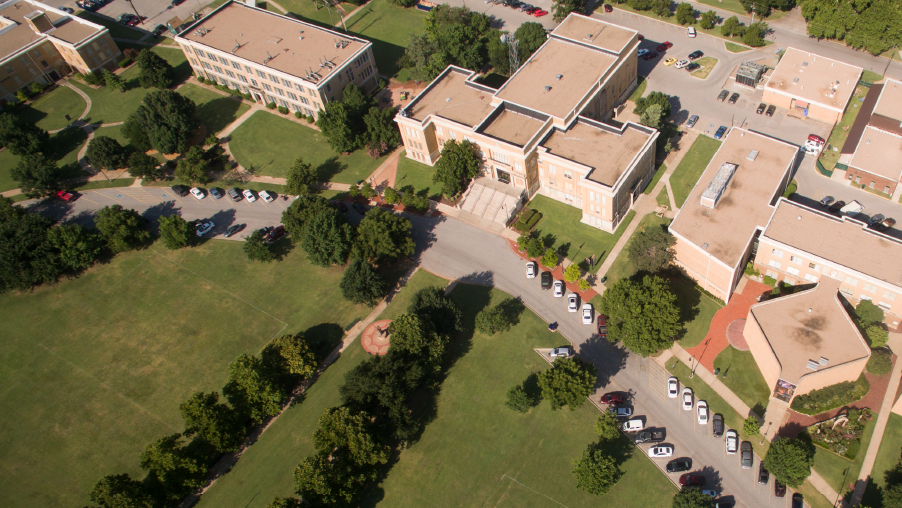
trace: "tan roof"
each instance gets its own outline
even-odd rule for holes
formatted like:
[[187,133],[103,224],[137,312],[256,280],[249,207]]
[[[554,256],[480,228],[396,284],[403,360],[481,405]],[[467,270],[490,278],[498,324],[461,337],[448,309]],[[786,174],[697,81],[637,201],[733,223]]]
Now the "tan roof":
[[874,114],[878,114],[886,117],[898,120],[902,123],[902,83],[889,78],[883,85],[881,93],[873,111]]
[[550,153],[594,168],[587,176],[589,180],[612,187],[623,173],[627,170],[642,147],[656,132],[631,123],[624,124],[622,131],[612,127],[580,118],[568,131],[556,129],[541,143]]
[[788,48],[768,81],[766,88],[788,93],[795,98],[844,110],[856,86],[862,72],[862,68],[794,48]]
[[599,19],[572,13],[552,32],[552,36],[564,38],[620,54],[634,38],[637,39],[638,32],[621,26],[611,24]]
[[881,176],[897,181],[902,177],[902,137],[868,126],[863,133],[849,165],[876,175]]
[[501,99],[559,118],[565,118],[578,104],[592,87],[596,85],[604,74],[616,61],[616,57],[604,52],[561,40],[553,38],[547,41],[502,87],[496,95]]
[[[339,70],[342,64],[359,56],[359,51],[372,43],[261,9],[236,2],[229,2],[192,26],[191,30],[183,32],[180,37],[236,56],[256,63],[306,80],[307,71],[317,72],[321,78],[320,83]],[[321,66],[323,58],[335,65],[332,69]],[[199,27],[209,30],[204,36],[198,33]],[[344,47],[335,47],[341,41],[346,41]],[[242,46],[236,49],[236,42]]]
[[73,17],[57,25],[56,29],[46,34],[72,44],[76,44],[94,35],[100,31],[91,26],[78,22]]
[[473,72],[462,69],[450,67],[437,78],[409,105],[405,109],[409,116],[421,122],[428,116],[433,114],[472,127],[480,124],[490,112],[492,108],[491,103],[492,93],[467,83],[467,79]]
[[839,282],[824,276],[816,288],[754,305],[749,309],[765,336],[781,366],[780,378],[797,385],[801,378],[816,371],[808,368],[807,364],[811,361],[817,364],[817,372],[870,356],[870,350],[844,308],[838,296]]
[[503,103],[477,132],[485,134],[508,142],[520,147],[524,146],[539,133],[549,117],[536,114],[528,114],[529,110],[521,111],[515,106]]
[[902,242],[880,234],[853,220],[844,220],[835,216],[819,212],[793,202],[781,199],[771,220],[762,235],[795,248],[802,252],[806,252],[891,284],[902,287]]
[[[6,20],[0,20],[0,27],[11,25],[16,25],[0,34],[0,60],[32,43],[48,36],[58,38],[73,45],[105,29],[81,19],[61,12],[47,5],[36,2],[30,2],[26,0],[14,0],[0,5],[0,16]],[[26,21],[26,16],[38,12],[43,12],[55,27],[42,34],[37,34]]]
[[[733,128],[709,164],[670,226],[671,231],[684,237],[702,249],[707,244],[706,252],[731,267],[737,266],[757,228],[765,226],[773,211],[772,204],[782,191],[786,182],[787,173],[798,152],[795,146],[754,132]],[[713,209],[700,204],[702,196],[724,163],[732,163],[738,166],[721,197]],[[753,150],[759,152],[753,162],[747,158]]]

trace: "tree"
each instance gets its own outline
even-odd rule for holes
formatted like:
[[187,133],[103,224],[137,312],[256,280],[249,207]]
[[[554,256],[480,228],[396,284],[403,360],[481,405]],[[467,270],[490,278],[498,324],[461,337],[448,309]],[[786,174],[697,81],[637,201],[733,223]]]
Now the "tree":
[[26,122],[16,115],[9,113],[0,113],[0,146],[5,146],[13,155],[20,156],[31,154],[36,154],[43,151],[49,138],[49,134],[45,131],[39,128],[34,124]]
[[270,262],[274,260],[275,256],[269,244],[264,242],[262,234],[258,231],[255,231],[245,239],[244,247],[244,251],[250,260],[265,262]]
[[640,98],[636,100],[636,106],[633,112],[641,117],[645,112],[647,108],[653,105],[657,105],[661,107],[661,118],[665,119],[671,115],[671,105],[669,101],[669,96],[661,92],[656,91],[650,93],[648,96]]
[[892,368],[892,362],[891,353],[885,348],[872,350],[871,356],[867,363],[867,369],[869,373],[880,376],[888,374]]
[[751,436],[757,436],[760,432],[760,422],[756,416],[751,415],[744,421],[743,426],[743,430],[746,435]]
[[628,257],[637,271],[646,271],[652,273],[658,272],[675,258],[672,248],[676,241],[674,237],[668,234],[664,228],[654,225],[649,225],[636,233],[630,240],[628,246]]
[[393,108],[380,108],[373,105],[363,118],[363,122],[366,128],[364,136],[365,140],[364,144],[367,148],[370,155],[374,157],[378,157],[396,148],[401,142],[401,137],[397,125],[394,121],[394,117],[398,112]]
[[885,316],[884,311],[878,306],[874,304],[869,300],[862,300],[855,309],[855,313],[858,318],[861,327],[866,328],[874,324],[883,323]]
[[105,207],[96,213],[95,220],[96,226],[108,247],[114,254],[135,249],[149,240],[151,235],[146,229],[146,220],[134,210],[124,208],[119,204]]
[[419,317],[432,323],[437,333],[444,334],[450,334],[461,330],[461,319],[462,313],[454,301],[445,294],[444,288],[437,286],[431,286],[419,290],[414,295],[406,312],[418,315]]
[[59,252],[59,263],[70,271],[78,271],[90,268],[101,253],[103,242],[95,230],[89,230],[77,224],[64,224],[49,229],[48,234],[49,243]]
[[583,14],[586,12],[587,4],[587,0],[553,0],[552,7],[553,20],[559,23],[565,19],[571,12],[575,12],[579,14]]
[[716,11],[710,10],[702,13],[699,24],[702,29],[708,30],[713,29],[716,24],[718,17]]
[[294,472],[295,485],[297,493],[306,501],[321,505],[335,505],[350,504],[366,482],[370,480],[370,476],[363,472],[358,472],[354,466],[344,461],[334,461],[325,453],[318,453],[304,459],[296,468]]
[[10,175],[12,179],[18,182],[20,188],[28,198],[38,198],[53,194],[62,188],[62,172],[54,161],[42,153],[24,155],[15,168],[11,170]]
[[365,304],[373,307],[386,293],[386,285],[383,279],[370,263],[359,258],[355,258],[344,272],[340,285],[341,292],[344,298],[356,304]]
[[320,110],[317,117],[316,124],[325,136],[333,150],[340,153],[351,152],[360,147],[360,140],[352,128],[354,123],[347,106],[338,101],[330,101],[325,104],[325,110]]
[[139,82],[144,89],[153,87],[161,89],[165,89],[171,87],[174,82],[174,70],[168,62],[156,53],[148,49],[144,49],[139,52],[136,62],[140,70],[138,78]]
[[[200,124],[196,114],[196,104],[190,99],[170,90],[161,90],[147,93],[144,98],[142,103],[128,122],[133,122],[146,134],[147,140],[151,147],[165,154],[184,152],[188,147],[187,143],[190,135]],[[133,133],[135,126],[128,128],[128,133]],[[142,53],[150,51],[142,49]]]
[[319,426],[313,435],[313,443],[316,449],[330,454],[333,458],[344,459],[356,466],[373,466],[387,463],[389,456],[390,448],[379,440],[375,434],[370,415],[360,412],[352,414],[347,407],[336,407],[325,410],[319,420]]
[[701,488],[693,487],[686,487],[677,492],[673,499],[672,508],[714,508],[714,498],[702,492]]
[[246,436],[246,430],[238,413],[227,405],[219,402],[219,394],[215,392],[208,393],[197,392],[179,406],[180,413],[185,423],[184,437],[196,436],[220,453],[227,453],[237,451]]
[[585,403],[585,399],[594,392],[594,386],[596,379],[596,369],[592,364],[584,362],[576,357],[565,358],[559,357],[554,362],[551,369],[545,370],[538,375],[538,384],[542,391],[543,398],[549,401],[553,410],[566,406],[573,410]]
[[48,232],[52,226],[52,222],[40,214],[27,212],[23,207],[14,206],[10,198],[0,198],[0,293],[12,290],[26,290],[38,284],[54,282],[63,271],[56,248],[48,239]]
[[602,296],[599,312],[607,316],[607,338],[612,341],[622,341],[625,346],[632,351],[646,357],[672,345],[674,339],[681,329],[680,311],[676,296],[671,290],[666,280],[660,277],[647,275],[640,281],[622,279],[606,290]]
[[506,301],[491,307],[486,307],[478,313],[475,319],[475,326],[480,332],[491,335],[500,332],[506,332],[510,330],[514,324],[512,317],[506,310]]
[[466,187],[466,182],[478,174],[480,162],[478,145],[468,140],[458,142],[452,139],[447,141],[442,148],[440,159],[436,162],[432,182],[443,185],[442,192],[444,196],[452,198],[460,194]]
[[351,226],[346,223],[344,215],[339,213],[336,209],[330,207],[322,210],[305,223],[301,246],[307,254],[309,259],[313,264],[325,267],[337,264],[343,264],[347,261],[354,240]]
[[623,474],[617,467],[615,459],[603,451],[599,445],[592,443],[583,453],[582,458],[574,460],[572,473],[575,477],[577,488],[596,495],[606,494],[617,482]]
[[286,395],[267,373],[260,358],[243,354],[229,365],[229,379],[222,391],[231,404],[243,417],[251,420],[258,424],[268,417],[278,414],[281,409],[281,401]]
[[621,423],[615,415],[606,411],[599,416],[594,427],[595,433],[603,440],[612,440],[617,439],[620,435]]
[[856,2],[849,0],[836,1],[822,0],[803,0],[801,4],[801,13],[808,23],[807,31],[810,36],[821,38],[844,40],[848,46],[858,49],[864,49],[875,55],[881,54],[894,46],[899,46],[902,39],[900,14],[897,3],[890,0],[876,0],[869,2]]
[[448,65],[454,65],[473,70],[480,70],[488,61],[488,48],[492,40],[500,37],[500,31],[491,27],[491,19],[485,14],[471,11],[465,7],[452,7],[445,4],[431,10],[425,21],[425,34],[412,36],[403,56],[399,62],[400,66],[411,69],[411,74],[414,79],[429,81],[445,70]]
[[693,23],[695,20],[695,13],[692,4],[685,2],[681,2],[677,7],[675,14],[677,22],[681,25],[685,25]]
[[125,80],[120,76],[114,73],[107,70],[103,70],[102,77],[105,85],[111,89],[121,92],[123,92],[126,90],[127,84]]
[[204,152],[202,148],[198,146],[192,146],[188,151],[183,159],[179,160],[175,173],[175,177],[187,182],[203,184],[210,181],[210,168],[208,163],[204,157]]
[[763,461],[764,465],[781,483],[794,488],[799,486],[810,476],[813,463],[813,453],[812,446],[797,438],[780,438],[773,441]]
[[742,42],[747,45],[753,47],[760,47],[766,45],[763,37],[768,27],[767,22],[755,22],[748,26],[742,37]]
[[402,256],[408,256],[414,253],[415,245],[411,237],[411,224],[409,219],[394,214],[379,208],[372,208],[357,227],[357,239],[355,245],[355,251],[357,256],[376,264],[393,261]]
[[388,204],[393,205],[401,202],[402,197],[396,190],[390,187],[386,187],[383,192],[383,200]]
[[130,154],[127,163],[128,169],[128,173],[135,178],[141,178],[150,181],[154,181],[163,177],[162,167],[158,164],[157,160],[143,152],[137,151]]
[[305,163],[300,156],[295,161],[289,168],[286,177],[285,193],[293,195],[301,195],[310,193],[317,184],[317,174],[311,164]]
[[585,279],[580,278],[577,282],[579,290],[583,292],[584,292],[591,288],[591,284]]
[[407,313],[396,317],[389,326],[390,340],[390,348],[396,351],[409,353],[420,357],[425,364],[431,366],[432,370],[436,372],[440,370],[443,357],[450,341],[447,335],[436,333],[430,321],[422,319],[416,314]]
[[721,27],[721,32],[723,36],[730,36],[735,35],[739,28],[740,28],[741,24],[736,16],[733,16],[727,19],[726,19]]
[[206,471],[202,460],[186,448],[181,445],[181,434],[177,433],[159,439],[145,448],[140,457],[140,467],[150,473],[159,483],[169,500],[179,500],[183,498],[194,489],[199,487],[203,484]]
[[526,413],[534,405],[533,400],[521,385],[515,385],[508,390],[505,405],[509,408],[520,413]]
[[305,235],[305,226],[308,220],[327,209],[332,208],[332,205],[324,198],[320,196],[307,194],[300,194],[282,214],[282,222],[293,241],[298,243],[302,241]]
[[138,152],[144,153],[153,148],[147,133],[142,126],[141,116],[137,112],[133,112],[126,120],[123,124],[121,132],[126,139],[128,139],[130,145]]
[[153,508],[155,504],[152,498],[140,481],[133,479],[127,474],[122,474],[105,476],[95,484],[90,494],[91,501],[97,504],[102,508]]
[[303,504],[301,500],[297,498],[289,498],[275,497],[267,507],[268,508],[302,508]]
[[652,11],[657,15],[664,18],[668,18],[672,15],[670,11],[671,5],[671,0],[654,0],[653,3]]
[[883,495],[882,504],[883,508],[902,508],[902,484],[898,484],[890,486],[884,490]]
[[112,138],[105,136],[95,136],[88,144],[85,155],[90,163],[95,167],[99,169],[106,169],[115,170],[125,165],[125,151],[118,141]]
[[542,265],[552,269],[556,267],[558,263],[558,256],[557,252],[553,249],[547,249],[542,259]]
[[647,107],[640,118],[640,123],[649,127],[656,129],[661,129],[663,116],[660,105],[654,104]]
[[169,250],[175,250],[186,247],[190,244],[191,240],[194,235],[189,223],[184,220],[180,215],[172,215],[171,216],[161,217],[158,221],[160,234],[164,244]]
[[545,43],[548,37],[542,24],[537,22],[525,22],[516,30],[515,37],[518,42],[518,51],[520,62],[525,62],[540,47]]
[[291,390],[303,380],[311,377],[315,372],[318,365],[317,358],[302,334],[295,335],[284,335],[274,339],[264,347],[261,353],[262,364],[268,378],[274,380],[287,391]]
[[576,264],[571,262],[568,266],[564,271],[564,278],[566,282],[572,283],[577,281],[581,277],[581,273],[579,268]]
[[545,248],[543,241],[535,237],[530,237],[526,244],[527,256],[530,258],[536,258],[542,255]]

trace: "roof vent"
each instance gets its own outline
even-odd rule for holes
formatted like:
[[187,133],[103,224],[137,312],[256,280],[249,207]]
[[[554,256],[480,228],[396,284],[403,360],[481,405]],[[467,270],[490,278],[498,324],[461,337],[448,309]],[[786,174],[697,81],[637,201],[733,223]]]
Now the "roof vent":
[[808,62],[802,62],[802,67],[804,68],[808,66],[809,65]]
[[557,73],[556,78],[558,81],[562,79],[563,77],[563,75],[562,74],[558,74]]
[[551,91],[552,87],[550,86],[545,86],[544,88],[546,93]]
[[793,83],[795,84],[799,82],[799,78],[798,77],[794,77],[793,79]]
[[806,368],[813,371],[817,371],[819,367],[819,363],[812,360],[809,360],[806,365]]
[[866,141],[866,144],[870,144],[871,142],[870,138],[869,140],[868,138]]
[[735,172],[738,167],[736,164],[725,162],[720,167],[703,193],[700,199],[700,204],[705,207],[714,209],[725,191]]
[[829,362],[829,360],[828,359],[824,357],[820,357],[818,361],[818,363],[822,366],[827,366]]
[[751,161],[755,161],[756,157],[757,158],[759,151],[755,150],[751,150],[753,151],[750,151],[747,157],[747,160]]
[[708,243],[703,243],[702,248],[706,250],[707,250],[707,249],[709,245]]
[[446,97],[446,102],[450,102],[451,100],[451,99],[449,96],[447,99]]

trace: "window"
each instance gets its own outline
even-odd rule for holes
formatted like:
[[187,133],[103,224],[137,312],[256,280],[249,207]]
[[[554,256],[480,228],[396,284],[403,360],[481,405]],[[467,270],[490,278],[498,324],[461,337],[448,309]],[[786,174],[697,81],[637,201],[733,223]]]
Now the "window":
[[99,38],[101,39],[98,39],[98,44],[99,42],[100,46],[105,46],[106,44],[105,40],[103,38]]
[[262,83],[264,89],[271,92],[272,90],[272,88],[266,83]]
[[287,91],[286,93],[292,100],[296,101],[298,100],[297,96],[293,92]]
[[591,191],[589,191],[589,199],[592,201],[596,200],[595,199],[595,193]]
[[39,49],[36,48],[33,52],[34,57],[37,58],[41,58],[42,56],[42,55],[39,50]]
[[280,83],[279,78],[271,74],[269,74],[269,77],[271,81],[277,84],[279,84]]
[[790,274],[796,276],[798,276],[800,272],[799,271],[798,269],[791,267],[787,267],[786,271]]
[[556,181],[552,178],[549,179],[549,184],[553,186],[556,185],[555,182]]
[[795,256],[791,256],[791,262],[795,264],[800,265],[804,262],[803,261],[801,258]]
[[309,105],[309,103],[307,99],[305,97],[301,96],[299,98],[300,102],[306,105]]
[[882,296],[884,298],[890,301],[895,301],[897,295],[889,291],[885,291]]
[[812,283],[817,282],[818,278],[814,275],[810,274],[806,274],[804,277],[805,280]]
[[197,66],[199,65],[197,61],[193,58],[189,58],[190,61],[193,66]]
[[859,300],[865,301],[863,300],[871,301],[872,299],[872,297],[868,295],[862,295],[864,294],[860,295]]
[[209,52],[206,53],[206,54],[209,59],[213,61],[215,61],[217,60],[216,56]]
[[280,96],[284,96],[284,94],[283,90],[279,88],[275,88],[276,94],[277,92]]
[[304,89],[300,84],[296,83],[295,82],[294,86],[298,92],[304,92]]
[[881,301],[879,303],[878,301],[878,306],[888,311],[891,310],[891,304]]
[[848,296],[852,296],[853,295],[853,291],[851,288],[845,287],[841,287],[840,291],[844,294]]
[[456,139],[456,135],[455,132],[449,130],[448,133],[450,139],[454,140]]
[[279,99],[278,104],[283,107],[288,108],[289,104],[284,100],[283,99]]
[[5,69],[7,72],[7,73],[11,74],[15,71],[14,70],[11,66],[7,65],[6,64]]
[[252,69],[249,66],[245,65],[244,68],[246,72],[247,73],[252,75],[253,73]]
[[95,55],[93,57],[92,55],[92,60],[93,60],[95,64],[100,64],[101,62],[99,58]]
[[248,82],[246,78],[242,75],[238,75],[237,77],[241,82],[246,83]]
[[331,85],[327,83],[326,86],[327,92],[331,93],[332,92]]
[[259,70],[256,70],[256,74],[262,79],[266,79],[266,74],[263,72]]
[[884,187],[883,192],[889,194],[890,192],[890,185],[889,187],[888,185]]
[[554,165],[553,164],[549,164],[548,167],[549,173],[552,174],[556,174],[556,169]]
[[852,277],[848,276],[845,279],[845,283],[846,283],[853,287],[856,287],[858,283],[858,280]]
[[873,189],[875,186],[876,181],[875,183],[875,181],[871,181],[869,185],[869,187]]
[[778,273],[772,270],[767,270],[765,274],[767,276],[772,278],[777,279],[779,275]]
[[289,88],[293,87],[292,86],[291,82],[283,78],[284,79],[281,79],[283,85]]
[[809,263],[809,268],[810,268],[819,272],[821,271],[821,266],[815,263]]
[[784,252],[780,250],[776,249],[773,249],[772,252],[773,255],[778,258],[783,258],[784,256]]
[[564,177],[568,179],[572,179],[572,175],[570,171],[566,171],[565,169],[564,173]]
[[239,71],[241,71],[241,65],[236,62],[232,61],[231,64],[233,68]]
[[316,90],[312,88],[309,88],[308,91],[309,95],[314,97],[317,96]]
[[871,293],[876,293],[878,289],[876,286],[869,284],[865,284],[863,288],[863,290]]
[[347,78],[348,76],[349,81],[353,81],[353,72],[351,68],[349,67],[348,66],[345,70],[346,72]]
[[781,263],[778,262],[774,260],[770,260],[768,264],[769,264],[769,266],[779,269],[781,268]]
[[205,61],[201,61],[202,64],[204,68],[209,69],[207,70],[212,70],[212,66],[207,62]]
[[498,152],[492,151],[492,159],[498,162],[509,165],[509,157],[507,154]]
[[227,68],[225,71],[225,74],[229,76],[229,77],[234,79],[235,78],[235,74],[229,70]]
[[860,183],[861,179],[861,176],[857,176],[855,179],[856,184],[857,183]]

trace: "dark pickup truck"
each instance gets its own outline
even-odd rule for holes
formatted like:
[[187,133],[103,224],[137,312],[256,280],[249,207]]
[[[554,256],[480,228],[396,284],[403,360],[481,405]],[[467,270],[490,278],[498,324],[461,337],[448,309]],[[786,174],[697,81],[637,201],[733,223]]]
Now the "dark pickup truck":
[[665,438],[665,431],[661,430],[645,430],[638,433],[635,439],[635,443],[654,442],[662,442]]

